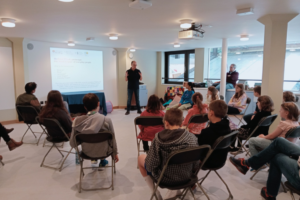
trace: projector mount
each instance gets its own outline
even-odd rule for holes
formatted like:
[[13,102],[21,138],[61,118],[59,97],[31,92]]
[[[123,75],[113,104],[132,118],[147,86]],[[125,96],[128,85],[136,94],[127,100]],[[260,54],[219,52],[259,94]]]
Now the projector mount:
[[206,33],[204,32],[206,31],[202,29],[203,25],[201,24],[192,23],[192,27],[188,29],[183,29],[186,31],[187,30],[191,30],[196,31],[202,34]]

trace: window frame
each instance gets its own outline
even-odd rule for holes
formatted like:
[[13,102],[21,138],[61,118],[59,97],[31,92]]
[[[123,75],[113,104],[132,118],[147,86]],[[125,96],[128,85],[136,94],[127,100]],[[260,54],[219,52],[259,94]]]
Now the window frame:
[[[190,60],[189,58],[190,54],[195,54],[195,49],[191,49],[193,50],[187,50],[173,51],[165,52],[165,68],[164,83],[167,84],[177,84],[179,85],[184,83],[182,82],[174,81],[170,80],[169,82],[169,76],[168,78],[169,72],[169,56],[172,55],[184,54],[185,55],[184,70],[184,81],[189,81],[189,68]],[[194,76],[193,80],[195,78]]]

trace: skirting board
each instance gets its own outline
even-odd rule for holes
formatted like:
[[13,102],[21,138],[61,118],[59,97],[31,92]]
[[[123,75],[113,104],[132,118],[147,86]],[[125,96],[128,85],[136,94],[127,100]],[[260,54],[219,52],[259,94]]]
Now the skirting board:
[[19,123],[24,123],[19,121],[19,120],[12,120],[8,121],[4,121],[0,123],[3,125],[7,125]]

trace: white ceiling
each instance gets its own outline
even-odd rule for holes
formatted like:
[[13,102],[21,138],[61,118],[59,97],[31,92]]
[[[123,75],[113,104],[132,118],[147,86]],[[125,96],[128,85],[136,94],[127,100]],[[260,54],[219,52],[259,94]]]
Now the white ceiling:
[[[189,49],[203,47],[217,47],[221,46],[221,38],[229,38],[229,46],[259,44],[263,44],[264,26],[257,21],[258,18],[267,14],[277,14],[300,13],[300,0],[152,0],[153,6],[145,10],[136,10],[128,7],[130,0],[75,0],[71,3],[63,3],[56,0],[0,0],[0,18],[5,17],[13,18],[17,20],[16,28],[5,28],[0,25],[0,36],[5,37],[22,37],[37,40],[44,41],[65,43],[69,40],[73,40],[78,44],[120,48],[135,47],[138,49],[146,49],[159,51],[183,49]],[[179,24],[179,20],[185,18],[192,19],[198,23],[208,24],[214,26],[211,28],[205,27],[206,32],[203,40],[192,40],[188,41],[184,40],[178,41],[177,37],[180,30]],[[289,23],[288,36],[288,42],[300,42],[300,16],[298,16]],[[236,8],[253,7],[256,14],[242,17],[236,15]],[[107,38],[109,33],[120,33],[119,40],[113,42]],[[238,39],[240,34],[249,34],[251,39],[247,42],[242,42]],[[179,42],[182,44],[180,48],[173,48],[173,42]],[[90,42],[86,41],[86,37],[95,37],[96,41]]]

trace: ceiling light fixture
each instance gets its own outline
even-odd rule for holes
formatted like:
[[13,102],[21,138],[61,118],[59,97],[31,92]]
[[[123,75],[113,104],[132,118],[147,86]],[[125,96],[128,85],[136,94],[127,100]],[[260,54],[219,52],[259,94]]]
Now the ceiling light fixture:
[[180,47],[180,44],[178,43],[174,43],[174,47],[176,48]]
[[118,34],[109,34],[109,39],[112,40],[118,40]]
[[75,0],[58,0],[61,2],[73,2]]
[[15,24],[16,20],[9,18],[1,18],[1,22],[2,26],[6,27],[11,28],[15,27]]
[[137,50],[133,48],[129,48],[131,49],[128,51],[133,52],[135,52]]
[[236,13],[237,15],[242,16],[254,14],[253,8],[246,8],[244,9],[238,9]]
[[240,38],[241,41],[248,41],[249,40],[249,36],[247,35],[241,35]]
[[241,60],[239,57],[238,60]]
[[241,52],[236,52],[236,54],[241,54]]
[[187,29],[192,27],[192,20],[188,19],[182,19],[184,20],[180,20],[180,27],[184,29]]
[[68,46],[73,46],[71,47],[75,46],[75,43],[71,41],[68,41]]
[[296,51],[296,49],[290,49],[290,51]]

